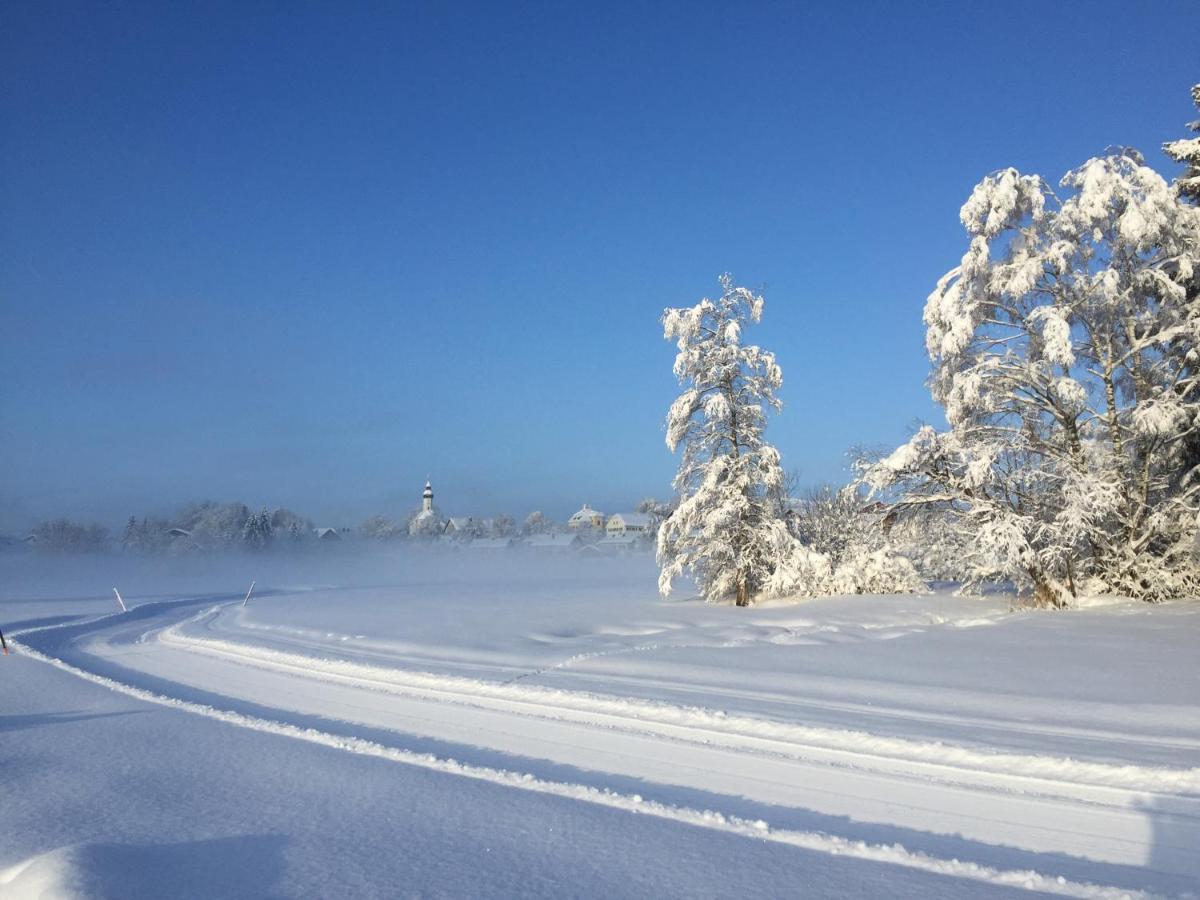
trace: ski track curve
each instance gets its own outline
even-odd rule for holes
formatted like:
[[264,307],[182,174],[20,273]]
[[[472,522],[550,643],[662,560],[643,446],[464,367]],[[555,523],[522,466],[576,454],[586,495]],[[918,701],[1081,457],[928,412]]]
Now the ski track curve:
[[[1073,897],[1147,897],[1153,894],[1019,869],[1002,869],[974,862],[942,858],[898,845],[873,844],[820,832],[773,827],[765,821],[646,799],[640,794],[539,777],[533,773],[469,764],[449,758],[288,723],[286,707],[277,719],[251,715],[166,695],[88,670],[84,662],[92,654],[140,672],[131,656],[180,653],[311,683],[324,683],[367,693],[401,697],[446,708],[467,708],[510,718],[518,730],[532,720],[550,721],[605,734],[622,733],[641,739],[752,758],[852,770],[898,781],[955,786],[981,798],[1010,795],[1102,811],[1121,811],[1170,797],[1173,815],[1187,819],[1200,835],[1200,770],[1084,763],[1064,758],[984,752],[945,744],[876,736],[862,732],[788,724],[663,703],[519,684],[490,682],[299,655],[248,644],[186,635],[182,625],[210,616],[228,601],[194,615],[192,607],[212,600],[195,599],[143,605],[127,612],[22,631],[11,641],[19,652],[120,693],[233,725],[424,768],[820,852],[895,864],[948,876]],[[148,626],[134,638],[105,636],[115,627],[139,620]],[[54,653],[69,648],[72,662]],[[58,643],[48,633],[63,632]]]

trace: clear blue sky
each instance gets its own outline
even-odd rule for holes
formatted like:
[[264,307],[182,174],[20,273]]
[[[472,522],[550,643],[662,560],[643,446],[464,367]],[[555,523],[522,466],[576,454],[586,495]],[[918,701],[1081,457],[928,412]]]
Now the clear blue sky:
[[1176,173],[1157,148],[1195,116],[1187,88],[1200,79],[1200,2],[1145,3],[479,4],[7,3],[0,12],[0,530],[16,530],[53,513],[116,522],[204,497],[293,507],[326,524],[355,523],[370,513],[404,515],[431,474],[446,512],[567,515],[583,500],[608,511],[668,492],[675,462],[662,443],[662,418],[676,391],[657,319],[664,306],[688,304],[715,290],[720,271],[767,292],[764,324],[748,335],[780,356],[785,406],[769,435],[807,482],[842,481],[848,445],[899,443],[915,418],[942,421],[926,394],[921,311],[926,294],[965,249],[956,211],[980,176],[1008,164],[1056,178],[1112,143],[1138,146],[1163,173]]

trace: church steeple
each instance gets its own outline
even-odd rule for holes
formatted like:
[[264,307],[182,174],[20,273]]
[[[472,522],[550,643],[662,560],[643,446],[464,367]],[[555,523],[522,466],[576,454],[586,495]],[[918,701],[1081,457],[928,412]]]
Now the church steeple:
[[424,512],[431,513],[433,509],[433,492],[431,482],[427,480],[423,493],[423,501],[422,508]]

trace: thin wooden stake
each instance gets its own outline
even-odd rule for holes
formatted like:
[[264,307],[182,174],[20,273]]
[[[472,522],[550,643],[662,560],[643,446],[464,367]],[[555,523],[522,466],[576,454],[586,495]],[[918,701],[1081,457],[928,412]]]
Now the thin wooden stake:
[[113,591],[123,612],[127,612],[128,610],[119,592],[114,586]]
[[255,586],[256,581],[252,581],[250,586],[241,605],[243,607],[245,607],[250,596]]

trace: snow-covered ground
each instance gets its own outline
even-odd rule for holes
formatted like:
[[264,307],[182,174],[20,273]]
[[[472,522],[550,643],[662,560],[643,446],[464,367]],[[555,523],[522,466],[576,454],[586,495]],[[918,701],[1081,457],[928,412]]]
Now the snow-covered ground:
[[[1033,891],[1074,896],[1200,895],[1200,604],[1109,602],[1065,613],[1010,613],[1008,597],[903,596],[838,598],[745,610],[656,597],[653,561],[438,554],[139,566],[100,562],[48,571],[16,556],[1,562],[0,628],[19,645],[2,663],[0,730],[0,895],[165,896],[632,895],[707,896],[985,896]],[[120,614],[109,588],[118,581],[131,611]],[[259,585],[244,608],[241,595],[252,577]]]

